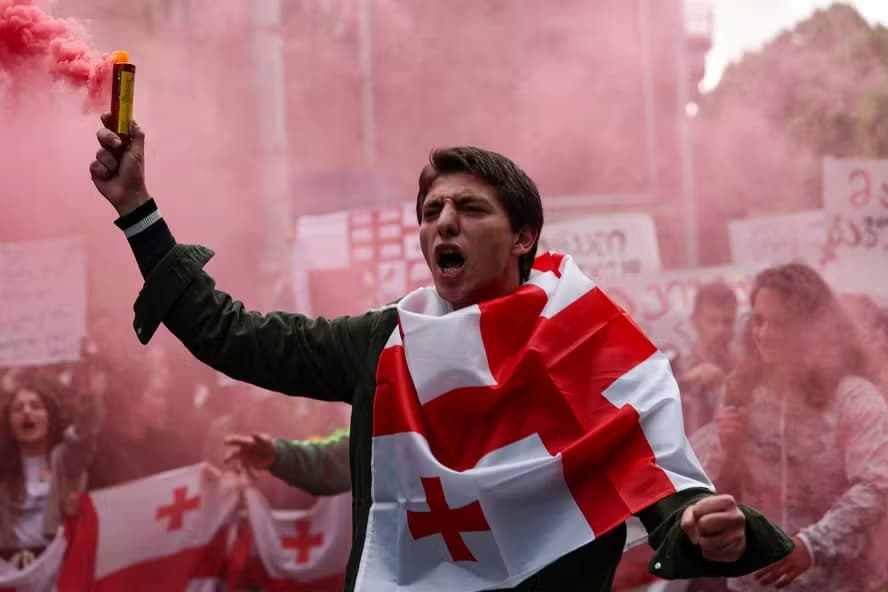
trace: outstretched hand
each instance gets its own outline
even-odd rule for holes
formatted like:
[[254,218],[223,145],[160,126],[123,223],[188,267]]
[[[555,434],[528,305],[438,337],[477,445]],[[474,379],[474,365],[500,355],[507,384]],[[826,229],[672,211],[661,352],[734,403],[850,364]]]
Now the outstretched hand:
[[711,561],[732,562],[740,559],[746,550],[745,517],[731,495],[715,495],[704,498],[685,509],[681,521],[681,527],[690,541],[700,547],[704,558]]
[[766,586],[774,585],[778,589],[786,587],[811,567],[813,562],[807,546],[800,537],[795,536],[791,538],[795,545],[793,551],[783,559],[756,572],[755,576],[761,585]]
[[250,436],[235,434],[227,436],[224,440],[226,451],[224,457],[225,464],[229,466],[257,469],[269,469],[276,460],[277,452],[274,440],[268,434],[254,434]]
[[111,204],[121,216],[131,212],[150,199],[145,182],[145,134],[135,121],[131,122],[129,142],[125,142],[113,131],[113,120],[110,113],[105,113],[100,117],[104,127],[97,130],[97,137],[100,147],[89,168],[91,177],[97,189]]

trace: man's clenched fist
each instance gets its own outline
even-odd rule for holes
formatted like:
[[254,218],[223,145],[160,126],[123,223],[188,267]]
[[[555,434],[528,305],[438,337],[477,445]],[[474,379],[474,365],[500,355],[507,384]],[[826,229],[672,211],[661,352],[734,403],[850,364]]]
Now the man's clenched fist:
[[746,549],[745,518],[733,497],[729,495],[718,495],[705,498],[686,508],[682,516],[681,527],[690,541],[700,547],[704,558],[712,561],[731,562],[740,559]]
[[104,113],[101,118],[103,127],[98,130],[97,137],[100,146],[89,168],[90,175],[97,189],[122,216],[131,212],[150,199],[145,183],[145,134],[134,120],[131,124],[130,134],[131,142],[125,143],[113,130],[113,120],[110,113]]

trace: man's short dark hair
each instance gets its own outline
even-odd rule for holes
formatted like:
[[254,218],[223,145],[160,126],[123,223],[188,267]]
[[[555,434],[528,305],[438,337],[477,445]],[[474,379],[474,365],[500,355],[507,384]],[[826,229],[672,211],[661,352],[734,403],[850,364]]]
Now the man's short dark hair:
[[696,292],[693,309],[693,315],[695,316],[701,313],[707,307],[729,308],[738,309],[738,301],[735,293],[733,289],[725,283],[719,281],[702,285]]
[[[505,210],[509,218],[512,231],[516,233],[526,226],[537,232],[538,237],[543,225],[543,210],[538,188],[532,179],[510,159],[497,153],[469,146],[436,149],[431,152],[428,163],[423,169],[420,175],[416,205],[417,219],[421,224],[423,202],[434,181],[443,174],[467,173],[481,180],[492,187],[499,202]],[[528,279],[537,251],[537,240],[529,252],[519,258],[519,276],[522,283]]]

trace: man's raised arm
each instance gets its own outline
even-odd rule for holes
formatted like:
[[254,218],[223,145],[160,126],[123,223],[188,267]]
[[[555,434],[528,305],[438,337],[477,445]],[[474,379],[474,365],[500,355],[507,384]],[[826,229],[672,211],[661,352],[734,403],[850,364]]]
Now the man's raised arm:
[[132,123],[130,141],[126,144],[110,128],[110,114],[101,117],[105,127],[96,132],[100,147],[89,171],[96,187],[121,216],[115,223],[124,231],[146,281],[135,304],[135,329],[141,343],[147,343],[162,322],[197,358],[230,376],[275,391],[327,400],[351,401],[357,375],[366,369],[380,313],[333,319],[310,319],[302,315],[277,312],[265,315],[246,310],[243,304],[215,288],[215,281],[202,270],[214,253],[205,247],[178,244],[145,186],[145,135],[136,122]]

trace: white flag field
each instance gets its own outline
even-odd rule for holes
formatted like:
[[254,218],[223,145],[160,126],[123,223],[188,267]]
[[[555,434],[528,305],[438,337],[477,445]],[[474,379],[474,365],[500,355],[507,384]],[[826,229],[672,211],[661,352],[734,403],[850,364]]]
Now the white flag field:
[[221,473],[204,462],[83,495],[77,517],[70,520],[46,549],[23,570],[0,560],[0,592],[207,592],[242,589],[259,586],[278,592],[323,592],[341,590],[345,566],[351,542],[351,503],[349,495],[320,499],[310,510],[273,512],[258,491],[230,473]]
[[[397,303],[399,321],[380,357],[374,406],[372,454],[372,503],[355,588],[359,592],[387,589],[406,589],[429,592],[490,590],[514,586],[560,558],[622,525],[634,514],[676,491],[712,487],[684,435],[678,389],[666,358],[569,257],[547,252],[538,257],[528,283],[508,296],[454,311],[431,289],[416,290]],[[442,341],[457,346],[441,350]]]
[[18,569],[17,567],[0,560],[0,592],[55,592],[58,574],[61,568],[67,547],[67,541],[61,528],[55,538],[41,555],[23,569]]
[[[273,510],[258,490],[230,474],[223,474],[203,463],[83,495],[79,515],[64,526],[42,554],[22,569],[0,560],[0,592],[133,592],[162,590],[172,592],[217,592],[256,588],[276,592],[339,592],[343,588],[345,567],[351,547],[351,494],[318,499],[311,508],[300,510]],[[631,519],[627,549],[643,543],[647,534],[637,519]]]
[[296,592],[337,592],[342,590],[344,582],[343,574],[351,546],[351,494],[319,499],[312,508],[305,510],[272,511],[266,500],[254,489],[248,489],[244,495],[250,529],[239,537],[239,543],[250,547],[244,568],[245,576],[237,579],[249,581],[265,590]]
[[224,574],[228,529],[236,518],[240,495],[233,479],[221,479],[208,465],[200,464],[170,471],[119,486],[95,491],[83,496],[79,514],[71,535],[70,546],[59,582],[60,592],[81,589],[103,592],[154,590],[213,590]]

